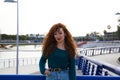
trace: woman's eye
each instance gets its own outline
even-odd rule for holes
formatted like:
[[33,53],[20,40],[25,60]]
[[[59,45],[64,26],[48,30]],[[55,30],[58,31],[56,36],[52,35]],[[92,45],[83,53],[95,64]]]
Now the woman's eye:
[[63,34],[61,32],[58,34]]

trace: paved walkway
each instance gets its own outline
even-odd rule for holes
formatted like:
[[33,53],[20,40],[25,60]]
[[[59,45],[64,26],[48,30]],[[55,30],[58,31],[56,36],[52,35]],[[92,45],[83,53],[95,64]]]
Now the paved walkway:
[[[28,65],[24,66],[19,66],[19,69],[18,74],[40,74],[39,70],[39,66],[37,65]],[[14,67],[12,68],[10,68],[0,69],[0,74],[16,74],[16,68]],[[76,74],[78,75],[82,75],[81,71],[80,70],[76,70]]]
[[[19,74],[29,74],[39,71],[39,69],[38,65],[28,65],[24,66],[19,66],[18,73]],[[14,68],[10,68],[0,69],[0,74],[16,74],[16,67],[12,67]]]
[[[37,65],[28,65],[24,66],[20,66],[19,69],[18,74],[40,74],[39,70],[39,66]],[[16,68],[14,67],[15,68],[10,68],[0,69],[0,74],[16,74]],[[82,75],[81,71],[80,70],[76,70],[76,74],[78,75]]]
[[107,54],[95,56],[91,56],[91,58],[92,58],[99,61],[108,63],[114,65],[118,67],[120,67],[120,63],[118,61],[119,56],[120,58],[120,53],[113,53],[111,54]]

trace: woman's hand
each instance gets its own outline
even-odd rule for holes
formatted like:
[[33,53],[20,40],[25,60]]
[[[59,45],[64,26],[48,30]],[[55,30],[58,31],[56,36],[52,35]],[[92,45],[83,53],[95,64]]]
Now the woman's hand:
[[49,69],[46,69],[45,71],[45,75],[48,75],[46,76],[50,75],[50,73]]

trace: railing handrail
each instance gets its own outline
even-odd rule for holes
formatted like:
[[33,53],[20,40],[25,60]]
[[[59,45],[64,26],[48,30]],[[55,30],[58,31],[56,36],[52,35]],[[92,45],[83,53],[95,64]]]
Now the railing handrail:
[[114,65],[109,64],[104,62],[104,63],[100,61],[96,61],[95,59],[92,59],[86,56],[81,56],[85,58],[83,59],[86,59],[91,62],[95,64],[103,67],[103,68],[108,70],[112,72],[114,71],[114,73],[120,75],[120,67],[118,67]]
[[114,48],[118,47],[119,49],[120,46],[104,46],[106,47],[101,47],[89,48],[84,48],[83,50],[95,49],[106,48]]
[[[80,51],[80,56],[81,54],[84,55],[89,56],[100,55],[110,53],[119,53],[120,51],[120,46],[113,46],[115,47],[109,46],[111,47],[103,47],[93,48],[89,48],[81,50]],[[97,52],[97,53],[96,54],[96,52]]]
[[96,59],[92,59],[86,56],[91,56],[100,55],[114,53],[120,53],[120,46],[111,46],[109,47],[103,47],[95,48],[91,48],[80,50],[80,52],[79,57],[80,55],[79,59],[80,58],[78,62],[78,69],[81,69],[83,71],[83,75],[89,74],[91,67],[90,66],[92,65],[92,72],[91,70],[92,74],[92,76],[95,68],[95,65],[92,64],[94,64],[98,65],[97,66],[96,74],[94,75],[98,74],[96,75],[102,75],[102,73],[103,71],[101,70],[105,69],[109,71],[104,71],[105,73],[103,74],[107,75],[110,74],[108,75],[112,75],[107,72],[109,72],[113,73],[112,76],[113,74],[120,75],[120,68],[116,66],[103,62],[95,60]]

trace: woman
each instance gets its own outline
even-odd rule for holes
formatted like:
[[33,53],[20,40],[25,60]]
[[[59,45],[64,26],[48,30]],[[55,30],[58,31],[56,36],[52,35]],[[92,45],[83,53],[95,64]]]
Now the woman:
[[[43,53],[40,60],[39,64],[40,70],[41,73],[46,75],[46,80],[76,80],[76,75],[75,62],[76,46],[76,45],[72,36],[68,30],[67,29],[65,25],[61,23],[56,23],[58,24],[54,24],[49,31],[44,40],[43,43],[42,51]],[[45,68],[46,60],[48,60],[48,66],[49,68],[47,69]]]

